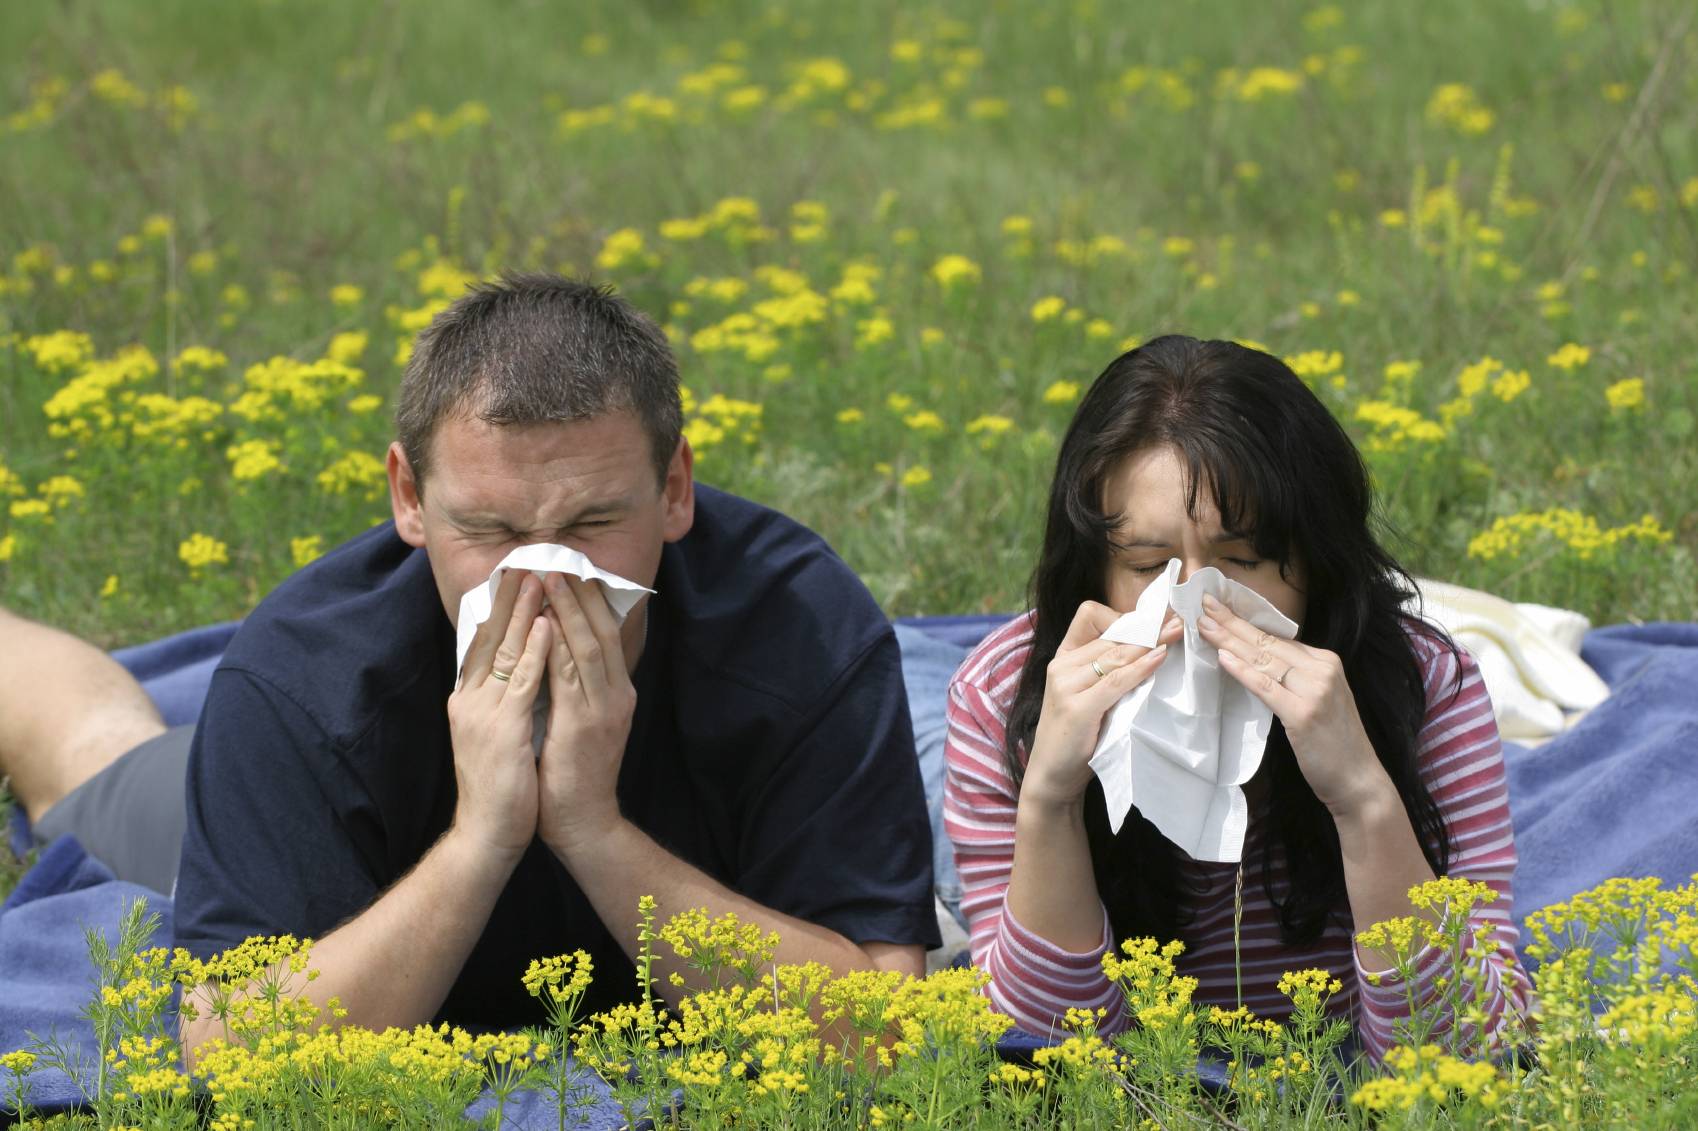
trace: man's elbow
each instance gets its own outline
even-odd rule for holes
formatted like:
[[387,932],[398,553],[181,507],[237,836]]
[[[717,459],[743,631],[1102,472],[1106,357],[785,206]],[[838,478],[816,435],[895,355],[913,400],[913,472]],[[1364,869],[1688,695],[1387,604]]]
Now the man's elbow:
[[918,978],[924,976],[925,969],[924,949],[917,944],[900,944],[884,942],[866,942],[859,945],[873,969],[884,971],[894,971]]

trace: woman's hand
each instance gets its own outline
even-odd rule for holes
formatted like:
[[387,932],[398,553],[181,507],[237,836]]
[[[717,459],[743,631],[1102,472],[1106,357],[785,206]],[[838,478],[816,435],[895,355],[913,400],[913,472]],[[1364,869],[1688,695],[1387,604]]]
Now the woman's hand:
[[1121,614],[1104,604],[1088,601],[1081,605],[1046,672],[1045,695],[1021,789],[1021,799],[1057,806],[1078,806],[1091,779],[1090,763],[1105,715],[1116,702],[1151,676],[1166,657],[1167,645],[1182,636],[1182,621],[1170,616],[1154,649],[1100,639]]
[[1198,624],[1203,639],[1218,649],[1222,668],[1271,709],[1281,721],[1306,781],[1336,819],[1361,811],[1366,804],[1384,798],[1392,783],[1382,767],[1361,722],[1340,658],[1335,653],[1273,636],[1233,613],[1225,604],[1205,594],[1205,615]]

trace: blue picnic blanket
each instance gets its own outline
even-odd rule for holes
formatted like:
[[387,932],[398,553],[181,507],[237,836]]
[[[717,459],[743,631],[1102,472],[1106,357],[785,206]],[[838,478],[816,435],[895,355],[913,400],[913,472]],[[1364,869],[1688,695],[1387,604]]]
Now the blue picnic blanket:
[[[1521,865],[1516,889],[1518,917],[1617,875],[1656,876],[1671,884],[1685,882],[1698,868],[1698,824],[1688,814],[1698,785],[1698,623],[1608,627],[1588,633],[1582,655],[1611,686],[1612,696],[1568,731],[1538,749],[1506,745],[1506,762]],[[0,1052],[26,1046],[32,1034],[56,1033],[87,1049],[93,1043],[78,1013],[90,989],[85,930],[114,932],[125,905],[140,897],[163,919],[155,939],[164,944],[171,934],[171,901],[157,892],[119,881],[68,836],[48,846],[0,910]],[[944,688],[969,648],[1005,616],[916,618],[896,624],[923,773],[940,846]],[[115,653],[154,696],[169,724],[194,720],[211,674],[235,625],[211,626]],[[65,1077],[43,1072],[34,1077],[31,1102],[50,1110],[78,1103],[82,1091]],[[543,1097],[530,1097],[509,1110],[507,1126],[552,1125],[553,1108]],[[948,851],[937,853],[939,891],[946,905],[960,896]],[[608,1102],[587,1113],[585,1127],[618,1126],[618,1111]],[[28,845],[28,827],[14,816],[12,842]],[[1004,1051],[1018,1056],[1036,1042],[1016,1036]]]

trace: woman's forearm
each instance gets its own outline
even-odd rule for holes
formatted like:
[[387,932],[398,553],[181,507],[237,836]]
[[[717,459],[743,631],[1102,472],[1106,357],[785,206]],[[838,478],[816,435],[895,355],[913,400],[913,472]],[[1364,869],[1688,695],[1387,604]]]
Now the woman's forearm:
[[1022,926],[1063,950],[1080,953],[1094,949],[1102,943],[1103,908],[1097,891],[1080,803],[1051,803],[1023,794],[1017,807],[1014,855],[1006,900],[1008,910]]

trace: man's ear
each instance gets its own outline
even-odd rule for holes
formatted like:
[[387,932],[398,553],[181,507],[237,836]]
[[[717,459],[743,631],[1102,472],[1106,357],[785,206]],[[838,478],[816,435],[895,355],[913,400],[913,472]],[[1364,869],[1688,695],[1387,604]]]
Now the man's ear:
[[663,516],[663,537],[665,542],[675,542],[683,538],[693,526],[694,511],[693,452],[687,440],[680,437],[667,471],[662,494]]
[[424,548],[425,537],[420,486],[407,455],[398,440],[391,443],[387,453],[386,465],[393,515],[398,536],[406,543],[416,548]]

